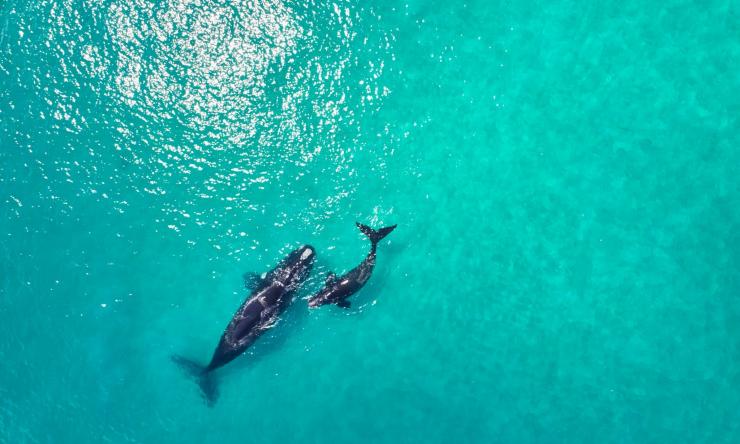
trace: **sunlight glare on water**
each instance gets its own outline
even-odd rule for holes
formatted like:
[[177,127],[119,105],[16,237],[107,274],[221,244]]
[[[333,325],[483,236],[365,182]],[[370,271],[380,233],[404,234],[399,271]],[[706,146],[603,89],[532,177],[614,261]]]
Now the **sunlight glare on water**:
[[[138,0],[121,2],[44,2],[31,6],[39,17],[49,17],[42,36],[29,24],[28,37],[33,43],[11,49],[29,57],[43,51],[48,63],[16,69],[15,82],[35,85],[53,75],[52,86],[43,88],[47,110],[39,113],[59,139],[33,153],[49,180],[78,184],[78,193],[100,195],[119,211],[126,211],[133,199],[144,198],[160,212],[153,215],[157,223],[191,239],[201,226],[209,230],[208,243],[233,245],[230,254],[260,243],[250,232],[273,228],[256,225],[249,232],[239,229],[250,212],[280,211],[274,225],[311,224],[313,232],[322,232],[324,220],[335,215],[342,202],[356,190],[357,162],[371,162],[374,173],[383,175],[384,159],[391,152],[387,142],[368,144],[362,141],[364,116],[375,111],[389,91],[383,82],[392,32],[378,32],[370,38],[358,38],[356,22],[373,20],[373,14],[348,4],[309,5],[274,2],[167,1],[158,3]],[[106,144],[97,139],[78,137],[91,132],[103,133]],[[38,134],[16,134],[17,139],[45,136]],[[61,94],[58,88],[66,86],[71,92]],[[55,158],[52,166],[44,159]]]

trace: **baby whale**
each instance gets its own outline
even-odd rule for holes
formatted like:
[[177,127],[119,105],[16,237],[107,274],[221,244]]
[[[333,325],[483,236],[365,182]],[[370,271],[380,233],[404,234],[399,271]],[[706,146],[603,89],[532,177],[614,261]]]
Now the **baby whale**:
[[365,259],[356,267],[344,275],[337,278],[333,272],[327,276],[324,288],[308,300],[309,307],[317,307],[322,305],[334,303],[341,307],[346,308],[350,308],[350,303],[347,299],[362,288],[370,277],[375,265],[377,243],[395,229],[397,225],[382,228],[376,231],[368,226],[359,223],[355,223],[358,227],[371,241],[371,250]]
[[244,281],[252,292],[236,312],[227,326],[214,352],[210,363],[205,367],[184,357],[173,356],[173,360],[196,378],[208,404],[212,406],[217,397],[216,383],[211,373],[216,369],[225,365],[244,352],[265,331],[274,325],[280,315],[288,306],[295,292],[311,271],[315,257],[315,249],[309,245],[305,245],[289,253],[276,267],[261,277],[254,275]]

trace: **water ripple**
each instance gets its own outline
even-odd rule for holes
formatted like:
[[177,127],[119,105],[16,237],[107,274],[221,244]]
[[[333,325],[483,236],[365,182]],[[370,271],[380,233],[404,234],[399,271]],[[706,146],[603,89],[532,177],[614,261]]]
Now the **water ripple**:
[[[358,164],[370,165],[370,171],[382,177],[386,157],[393,153],[388,143],[367,143],[372,137],[366,127],[390,91],[384,82],[393,33],[382,29],[374,12],[351,3],[262,1],[171,0],[155,3],[142,0],[126,1],[68,0],[60,2],[45,1],[30,5],[45,22],[24,21],[21,6],[7,6],[17,18],[20,39],[4,38],[2,45],[10,57],[33,56],[45,62],[25,67],[3,62],[2,68],[32,97],[10,116],[10,121],[39,120],[36,132],[13,134],[17,145],[26,147],[48,189],[42,197],[57,203],[61,211],[71,211],[74,199],[85,196],[106,201],[114,210],[125,212],[143,198],[150,203],[138,204],[137,210],[154,208],[153,220],[193,242],[202,240],[197,233],[198,227],[208,227],[208,241],[215,245],[227,238],[242,242],[250,230],[299,224],[321,232],[324,221],[336,214],[359,187]],[[20,98],[8,97],[12,108]]]

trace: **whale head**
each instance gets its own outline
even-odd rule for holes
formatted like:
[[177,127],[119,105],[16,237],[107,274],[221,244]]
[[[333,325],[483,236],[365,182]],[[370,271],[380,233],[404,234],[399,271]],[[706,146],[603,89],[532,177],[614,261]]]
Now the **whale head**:
[[329,284],[323,288],[316,294],[309,298],[308,303],[309,308],[315,308],[324,305],[332,303],[332,288]]
[[316,256],[315,249],[310,245],[303,245],[290,253],[284,261],[281,274],[284,280],[284,284],[288,287],[294,288],[301,284],[308,276],[312,268]]

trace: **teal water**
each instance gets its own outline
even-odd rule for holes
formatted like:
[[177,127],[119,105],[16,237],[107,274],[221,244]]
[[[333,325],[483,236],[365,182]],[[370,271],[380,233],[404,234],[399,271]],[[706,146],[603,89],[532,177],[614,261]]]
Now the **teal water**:
[[[0,443],[281,443],[450,443],[736,443],[740,438],[740,13],[737,2],[633,1],[589,5],[578,2],[419,2],[401,3],[172,0],[3,0],[0,11]],[[241,274],[268,270],[285,252],[310,242],[319,252],[314,275],[279,324],[220,374],[221,397],[213,409],[204,405],[194,384],[169,359],[175,353],[206,362],[231,315],[245,297]],[[309,311],[303,298],[318,289],[327,271],[344,272],[362,260],[369,245],[353,225],[356,220],[377,226],[400,225],[380,246],[377,269],[349,312],[332,306]]]

